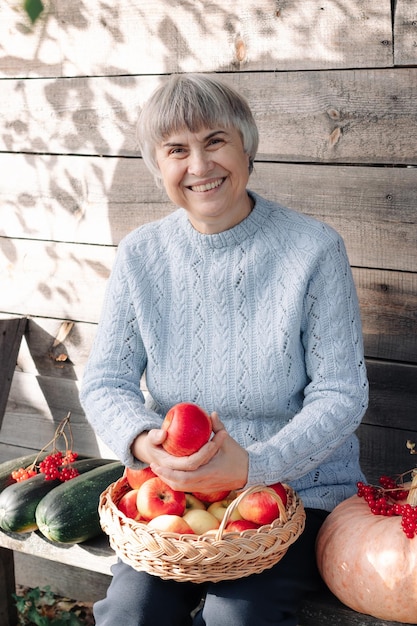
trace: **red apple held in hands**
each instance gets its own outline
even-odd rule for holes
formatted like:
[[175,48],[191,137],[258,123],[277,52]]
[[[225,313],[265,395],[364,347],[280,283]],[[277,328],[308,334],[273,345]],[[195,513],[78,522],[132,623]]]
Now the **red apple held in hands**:
[[132,490],[126,492],[118,502],[118,508],[124,515],[137,521],[139,521],[141,517],[137,507],[137,497],[138,489]]
[[138,490],[137,497],[137,507],[139,512],[143,519],[148,520],[163,514],[168,514],[182,516],[185,510],[186,498],[184,492],[174,490],[158,477],[151,478],[144,482]]
[[228,498],[229,494],[231,493],[230,490],[219,490],[208,493],[193,491],[192,494],[198,499],[207,504],[211,504],[211,503],[220,501]]
[[137,469],[133,469],[126,466],[124,473],[129,485],[133,489],[139,489],[140,486],[150,478],[156,477],[156,475],[149,466],[143,468]]
[[211,419],[207,413],[196,404],[183,402],[175,405],[167,413],[161,426],[161,428],[167,431],[166,438],[162,444],[163,448],[170,454],[176,456],[188,456],[198,451],[203,445],[209,441],[211,435],[212,429]]
[[279,510],[277,502],[273,495],[263,490],[258,492],[250,493],[243,497],[238,506],[239,513],[241,514],[242,518],[253,522],[260,525],[269,524],[279,517]]
[[193,530],[183,518],[184,517],[174,514],[162,514],[155,517],[148,522],[147,526],[156,530],[181,534],[195,534]]
[[227,523],[225,528],[225,532],[242,532],[249,529],[256,529],[260,527],[260,525],[248,520],[242,519],[237,519],[239,520],[234,520]]

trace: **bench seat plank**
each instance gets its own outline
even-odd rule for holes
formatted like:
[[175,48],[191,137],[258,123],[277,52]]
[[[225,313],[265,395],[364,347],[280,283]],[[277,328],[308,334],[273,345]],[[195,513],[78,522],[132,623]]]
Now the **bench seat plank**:
[[0,546],[16,551],[21,552],[53,561],[64,562],[67,564],[97,572],[104,574],[111,574],[110,567],[118,560],[113,550],[109,547],[107,537],[103,535],[93,540],[79,544],[58,544],[50,541],[40,533],[36,532],[28,533],[7,533],[0,530]]

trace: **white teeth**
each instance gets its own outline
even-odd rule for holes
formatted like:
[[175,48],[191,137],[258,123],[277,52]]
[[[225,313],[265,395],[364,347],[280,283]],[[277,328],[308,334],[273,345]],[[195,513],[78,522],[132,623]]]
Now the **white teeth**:
[[215,188],[221,185],[223,181],[223,179],[219,179],[219,180],[203,185],[191,186],[191,190],[198,192],[202,192],[210,190]]

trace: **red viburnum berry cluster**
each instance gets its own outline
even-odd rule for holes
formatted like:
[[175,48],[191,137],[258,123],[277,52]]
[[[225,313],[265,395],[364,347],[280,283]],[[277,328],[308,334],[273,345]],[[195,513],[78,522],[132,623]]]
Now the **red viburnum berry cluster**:
[[401,516],[401,527],[407,537],[411,539],[417,535],[417,507],[406,502],[409,492],[401,483],[397,483],[393,478],[381,475],[378,486],[368,485],[361,482],[357,483],[357,495],[364,498],[370,509],[374,515],[391,516]]
[[78,454],[70,450],[68,450],[64,456],[62,452],[59,451],[47,456],[39,465],[40,472],[44,474],[46,480],[52,480],[59,479],[64,482],[79,475],[78,470],[70,466],[73,461],[78,457]]
[[[70,416],[69,412],[65,419],[58,425],[53,438],[39,453],[38,457],[52,445],[52,452],[49,454],[37,465],[37,459],[27,468],[21,467],[11,473],[11,477],[17,482],[23,481],[40,473],[44,474],[46,480],[54,480],[58,479],[64,482],[69,480],[79,475],[78,470],[70,465],[78,458],[78,453],[73,451],[69,446],[69,441],[64,429],[69,428],[70,440],[72,447],[72,435],[69,422]],[[63,437],[66,449],[65,454],[55,448],[56,442],[61,437]]]
[[71,463],[78,458],[78,453],[68,450],[65,455],[60,451],[58,451],[45,457],[43,461],[40,462],[37,470],[36,466],[31,466],[28,468],[20,468],[12,472],[12,478],[18,482],[20,482],[40,473],[44,474],[46,480],[53,480],[58,479],[64,482],[73,478],[79,475],[78,469],[71,467]]

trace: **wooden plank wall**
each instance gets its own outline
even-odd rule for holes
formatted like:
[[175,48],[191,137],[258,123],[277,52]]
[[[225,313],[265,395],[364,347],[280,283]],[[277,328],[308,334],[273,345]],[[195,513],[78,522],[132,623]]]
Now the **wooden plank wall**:
[[135,145],[135,123],[140,105],[166,73],[194,71],[218,73],[246,94],[259,125],[261,141],[251,185],[254,190],[334,225],[345,238],[360,299],[372,400],[361,430],[363,464],[372,479],[371,458],[379,457],[386,472],[399,471],[411,465],[405,442],[416,437],[417,351],[417,239],[416,235],[417,145],[417,8],[414,0],[245,0],[216,1],[120,0],[116,3],[80,0],[75,3],[50,0],[41,18],[31,27],[18,1],[0,4],[0,318],[29,317],[0,433],[0,460],[43,445],[50,437],[56,424],[71,410],[77,449],[83,452],[109,454],[86,424],[78,398],[79,384],[99,316],[104,289],[119,240],[134,227],[169,213],[173,208],[145,170]]

